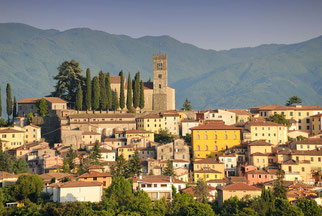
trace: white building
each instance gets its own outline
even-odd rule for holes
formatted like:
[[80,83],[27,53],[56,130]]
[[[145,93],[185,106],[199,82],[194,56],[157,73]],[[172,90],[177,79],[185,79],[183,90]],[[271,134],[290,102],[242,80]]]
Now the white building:
[[172,187],[173,185],[176,189],[178,191],[187,187],[185,182],[172,177],[159,175],[160,176],[148,176],[138,179],[137,180],[138,185],[138,189],[141,190],[145,191],[153,201],[162,199],[164,197],[168,200],[172,200]]
[[198,126],[199,126],[199,121],[197,120],[182,120],[181,123],[181,134],[184,138],[187,134],[191,134],[191,132],[190,128],[192,128]]
[[105,148],[101,148],[101,157],[100,159],[104,161],[115,161],[116,159],[116,150],[109,150]]
[[70,182],[60,183],[55,183],[48,186],[43,190],[51,195],[51,199],[55,202],[83,201],[88,202],[100,202],[102,197],[103,192],[102,189],[102,183],[100,182],[92,182],[72,181],[68,181]]
[[169,131],[171,134],[175,135],[179,135],[179,114],[177,113],[165,113],[163,114],[162,114],[165,126],[165,128],[164,129]]
[[225,172],[226,176],[236,176],[237,174],[237,158],[235,154],[232,154],[228,155],[223,155],[219,157],[219,160],[224,163],[225,168]]
[[216,109],[218,110],[211,110],[204,113],[204,120],[220,120],[224,121],[224,124],[227,125],[231,125],[236,124],[236,113],[221,109]]

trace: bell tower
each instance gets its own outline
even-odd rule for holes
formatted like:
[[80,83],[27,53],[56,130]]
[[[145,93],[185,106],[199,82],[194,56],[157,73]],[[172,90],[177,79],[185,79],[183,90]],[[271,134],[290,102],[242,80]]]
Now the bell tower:
[[153,57],[153,110],[162,111],[167,110],[167,102],[168,82],[167,61],[167,54],[154,54]]

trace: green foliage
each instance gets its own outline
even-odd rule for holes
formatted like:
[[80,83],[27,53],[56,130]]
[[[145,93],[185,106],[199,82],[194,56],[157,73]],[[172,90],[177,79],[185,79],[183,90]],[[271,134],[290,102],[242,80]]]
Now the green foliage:
[[43,98],[41,100],[37,101],[36,105],[37,113],[42,117],[44,117],[48,115],[48,105],[47,101]]
[[304,216],[309,216],[322,215],[322,207],[317,204],[315,200],[311,199],[310,200],[303,198],[301,198],[296,204],[296,205],[304,214]]
[[0,171],[5,171],[11,173],[19,174],[20,173],[27,173],[29,172],[29,168],[26,161],[22,158],[18,159],[16,157],[12,157],[6,152],[0,152]]
[[140,72],[137,72],[135,76],[133,90],[133,104],[134,108],[137,108],[139,106],[140,100]]
[[297,135],[296,140],[301,141],[308,139],[307,138],[301,135],[299,136],[298,137]]
[[139,105],[140,109],[143,109],[145,105],[144,94],[144,84],[142,80],[140,82],[140,98]]
[[8,125],[6,120],[2,118],[0,118],[0,127],[4,127]]
[[119,109],[119,103],[117,90],[115,89],[112,93],[112,109],[115,111]]
[[285,115],[281,114],[279,114],[275,113],[274,115],[270,116],[267,118],[265,119],[268,121],[274,122],[280,124],[285,125],[289,127],[291,126],[291,122],[288,121],[285,117]]
[[129,178],[128,171],[128,167],[127,162],[124,158],[123,154],[121,154],[121,155],[117,157],[116,162],[116,164],[111,167],[111,172],[114,176],[118,177],[122,177],[122,176],[127,178],[128,176]]
[[29,167],[25,159],[23,158],[18,158],[20,159],[16,159],[12,160],[14,161],[14,173],[17,174],[24,173],[28,173],[29,171]]
[[107,98],[107,110],[109,110],[112,106],[112,94],[111,85],[110,74],[108,73],[104,76],[106,77],[105,79],[106,85],[105,83],[107,94],[106,92]]
[[286,101],[286,106],[291,106],[293,104],[302,104],[302,99],[297,96],[292,96],[292,98],[291,96],[287,102]]
[[106,110],[108,101],[106,87],[106,82],[104,73],[101,70],[99,73],[100,95],[100,106],[101,110]]
[[121,69],[120,75],[119,73],[121,79],[120,86],[120,107],[122,111],[125,107],[125,100],[124,85],[124,78],[125,80],[123,72]]
[[14,96],[13,109],[13,117],[17,117],[18,115],[17,105],[16,96]]
[[194,215],[203,216],[215,216],[215,214],[210,205],[205,203],[195,202],[193,202],[186,206],[182,206],[179,211],[178,216],[196,216]]
[[128,83],[127,90],[127,100],[126,105],[129,112],[131,111],[132,105],[132,80],[129,72],[128,78],[127,85]]
[[139,156],[139,152],[136,150],[133,156],[129,161],[128,165],[129,175],[132,176],[139,176],[141,173],[142,164],[141,166],[141,160]]
[[12,101],[11,87],[9,83],[7,83],[6,94],[7,98],[6,96],[7,111],[8,119],[9,121],[10,115],[11,115],[13,110],[12,107],[13,106]]
[[287,188],[284,186],[283,181],[283,177],[284,179],[283,172],[284,171],[280,170],[279,171],[277,174],[277,180],[274,182],[273,187],[273,193],[274,197],[283,199],[287,199],[287,194],[286,196]]
[[86,73],[86,91],[85,102],[86,108],[87,110],[91,110],[92,106],[92,86],[91,73],[90,68],[87,68]]
[[99,79],[96,75],[93,79],[93,101],[92,106],[94,110],[98,110],[100,106],[100,86]]
[[207,198],[209,193],[208,192],[208,187],[206,183],[203,179],[199,179],[196,186],[195,191],[195,197],[198,199],[196,200],[203,203],[207,203],[208,199]]
[[52,92],[52,96],[59,97],[64,99],[70,102],[75,102],[76,98],[76,94],[78,87],[80,83],[82,87],[83,85],[84,78],[82,75],[82,70],[80,67],[78,62],[74,60],[70,60],[72,61],[65,61],[57,68],[58,72],[58,75],[54,76],[54,80],[56,80],[55,90],[56,91]]
[[191,103],[188,99],[187,97],[183,105],[182,110],[189,111],[193,110],[192,109]]
[[90,157],[94,164],[99,164],[99,160],[101,157],[101,152],[100,145],[98,141],[95,142],[90,154]]
[[28,113],[27,116],[27,124],[31,124],[32,122],[32,118],[33,120],[34,114],[32,113]]
[[70,173],[76,166],[74,162],[74,160],[77,156],[76,152],[70,147],[70,148],[67,153],[66,156],[63,161],[63,172],[68,173]]
[[160,129],[159,133],[157,134],[155,134],[155,141],[161,143],[166,143],[173,142],[174,138],[174,136],[170,134],[168,130],[166,129],[167,130]]
[[192,144],[192,138],[191,134],[187,133],[185,137],[184,138],[186,144],[187,142],[187,145],[191,146]]
[[18,179],[15,186],[16,196],[17,199],[20,200],[24,200],[27,198],[34,202],[39,198],[40,194],[40,192],[42,192],[44,185],[43,179],[38,176],[40,175],[21,175]]
[[83,102],[83,93],[81,85],[79,83],[76,97],[76,109],[78,110],[82,110]]
[[162,174],[166,176],[173,176],[171,177],[175,176],[173,165],[172,161],[168,160],[167,161],[167,165],[164,169]]

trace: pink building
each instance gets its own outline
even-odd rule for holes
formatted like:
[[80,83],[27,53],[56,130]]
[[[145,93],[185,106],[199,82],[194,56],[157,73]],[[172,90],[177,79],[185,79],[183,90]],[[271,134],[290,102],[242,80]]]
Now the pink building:
[[261,170],[254,170],[246,173],[246,177],[248,185],[255,185],[259,183],[262,183],[270,181],[276,179],[276,171],[278,170],[267,170],[269,171]]
[[42,170],[43,168],[43,173],[47,173],[52,171],[50,170],[59,170],[63,165],[63,160],[60,156],[46,155],[45,155],[43,159],[43,164]]

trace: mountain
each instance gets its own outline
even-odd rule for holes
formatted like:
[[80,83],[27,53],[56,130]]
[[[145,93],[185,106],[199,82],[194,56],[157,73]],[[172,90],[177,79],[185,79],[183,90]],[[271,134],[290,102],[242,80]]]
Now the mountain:
[[181,107],[186,97],[192,102],[193,108],[199,109],[208,108],[246,108],[263,104],[283,104],[291,96],[296,95],[302,98],[305,105],[322,105],[322,36],[305,42],[287,45],[278,44],[264,45],[252,48],[241,48],[223,51],[207,50],[199,48],[190,44],[183,43],[168,36],[132,38],[124,35],[116,35],[84,28],[77,28],[64,31],[52,30],[42,30],[24,24],[10,23],[0,24],[0,80],[4,108],[5,86],[9,81],[18,100],[27,97],[37,97],[47,95],[53,90],[54,81],[51,77],[57,74],[57,67],[65,60],[74,59],[79,62],[84,71],[89,67],[93,75],[102,70],[116,75],[122,68],[125,73],[131,72],[132,77],[137,71],[141,71],[141,77],[146,80],[153,76],[152,69],[152,54],[158,53],[160,46],[162,52],[168,54],[168,64],[169,86],[176,88],[176,100],[177,108]]

